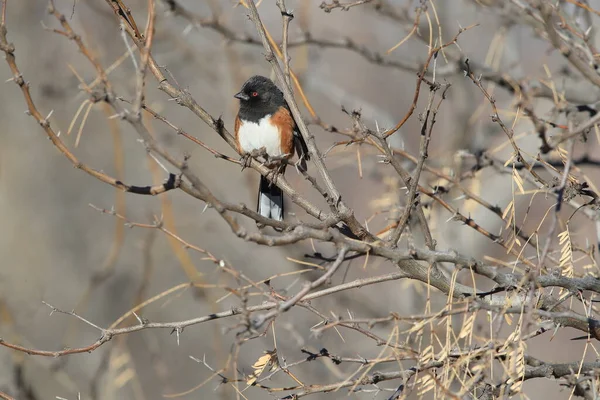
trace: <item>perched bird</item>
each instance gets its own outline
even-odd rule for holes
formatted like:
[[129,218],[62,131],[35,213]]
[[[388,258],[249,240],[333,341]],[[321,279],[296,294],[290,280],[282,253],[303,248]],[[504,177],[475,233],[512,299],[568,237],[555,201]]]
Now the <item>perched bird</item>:
[[[270,79],[258,75],[250,78],[244,83],[241,89],[234,97],[240,100],[240,108],[235,121],[235,139],[239,152],[245,156],[247,161],[250,157],[262,156],[268,161],[265,165],[273,169],[274,174],[285,172],[286,161],[296,152],[299,158],[297,165],[300,170],[306,171],[306,162],[309,158],[308,148],[299,131],[282,92]],[[257,211],[262,216],[276,220],[281,221],[284,215],[283,194],[279,188],[262,175],[259,188]]]

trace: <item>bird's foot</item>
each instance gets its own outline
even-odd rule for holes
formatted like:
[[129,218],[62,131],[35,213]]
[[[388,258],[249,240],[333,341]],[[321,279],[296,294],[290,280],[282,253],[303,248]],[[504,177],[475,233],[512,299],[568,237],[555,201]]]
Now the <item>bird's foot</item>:
[[243,154],[240,160],[240,161],[242,165],[242,171],[246,168],[251,166],[252,159],[256,159],[259,157],[261,157],[268,160],[268,156],[266,152],[266,148],[263,146],[262,148],[252,150],[250,153]]
[[251,164],[252,157],[250,153],[245,153],[247,154],[242,155],[240,159],[240,163],[242,167],[242,171],[250,166]]
[[273,156],[269,156],[267,155],[266,161],[264,164],[266,167],[271,168],[278,167],[279,169],[282,165],[286,164],[282,162],[287,160],[290,156],[290,154],[281,154],[283,155]]
[[280,163],[277,166],[269,171],[266,176],[271,182],[271,184],[276,184],[277,181],[279,177],[283,172],[286,164]]

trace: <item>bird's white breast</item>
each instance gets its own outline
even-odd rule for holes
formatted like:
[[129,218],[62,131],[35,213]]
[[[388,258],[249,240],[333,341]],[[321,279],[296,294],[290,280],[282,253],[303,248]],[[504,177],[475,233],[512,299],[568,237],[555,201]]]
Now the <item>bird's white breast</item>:
[[268,122],[271,115],[267,115],[257,122],[244,121],[241,125],[238,132],[238,138],[241,149],[245,152],[249,153],[262,147],[265,147],[268,155],[273,156],[277,156],[282,155],[280,134],[278,128]]

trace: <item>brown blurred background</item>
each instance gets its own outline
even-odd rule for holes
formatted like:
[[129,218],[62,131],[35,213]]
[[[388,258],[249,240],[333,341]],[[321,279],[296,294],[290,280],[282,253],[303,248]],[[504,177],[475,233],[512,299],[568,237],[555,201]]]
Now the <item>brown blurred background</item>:
[[[32,348],[51,350],[88,345],[99,337],[99,332],[72,317],[53,313],[42,301],[67,311],[72,309],[99,326],[106,327],[139,302],[190,279],[236,287],[236,281],[200,254],[184,249],[157,230],[123,228],[123,222],[88,206],[121,210],[131,222],[152,223],[154,215],[164,217],[182,238],[226,261],[254,281],[304,268],[286,258],[300,259],[313,251],[310,242],[283,248],[266,248],[237,239],[213,209],[177,190],[154,198],[121,193],[75,168],[53,147],[35,121],[24,113],[26,106],[17,85],[9,83],[0,85],[0,295],[0,338]],[[178,340],[167,330],[149,330],[116,338],[92,353],[54,359],[25,355],[0,347],[0,388],[20,399],[82,398],[111,399],[156,399],[193,388],[212,375],[209,369],[189,357],[203,358],[215,370],[225,363],[240,327],[238,319],[229,318],[186,328]],[[95,78],[95,71],[69,40],[43,28],[59,26],[44,1],[9,0],[7,22],[8,38],[16,47],[17,62],[43,115],[53,110],[51,124],[82,162],[136,186],[158,183],[168,175],[148,156],[132,127],[111,119],[101,104],[92,106],[77,148],[73,147],[84,110],[69,137],[65,133],[85,97],[69,64],[89,83]],[[349,50],[302,46],[291,49],[292,67],[321,120],[343,128],[352,124],[341,108],[362,110],[364,121],[371,127],[389,128],[402,118],[412,102],[416,78],[414,71],[378,66]],[[222,117],[230,131],[237,106],[233,95],[246,78],[254,74],[271,75],[262,47],[229,42],[212,29],[190,26],[187,20],[167,13],[159,0],[153,55],[210,114]],[[435,1],[444,39],[450,40],[461,26],[480,25],[462,34],[458,40],[463,56],[518,78],[547,79],[544,64],[557,75],[565,61],[534,36],[532,28],[508,21],[495,7],[485,8],[471,0]],[[479,90],[459,71],[441,77],[453,85],[441,109],[430,150],[430,164],[437,167],[461,168],[455,153],[461,149],[474,152],[503,143],[506,137],[489,121],[490,110]],[[403,38],[412,25],[384,17],[370,5],[324,13],[317,0],[287,1],[296,14],[290,26],[290,42],[300,40],[307,29],[314,38],[344,41],[345,36],[374,52],[383,53]],[[380,164],[375,152],[361,146],[362,179],[359,175],[356,147],[337,148],[325,160],[342,194],[361,222],[372,216],[391,188],[391,167]],[[146,119],[153,135],[176,155],[191,154],[190,165],[217,196],[254,207],[259,174],[219,159],[168,129],[164,124]],[[276,332],[279,355],[290,362],[305,358],[300,348],[349,356],[376,357],[382,349],[366,338],[349,331],[330,330],[317,338],[309,328],[321,321],[299,308],[277,318]],[[423,313],[424,287],[397,281],[345,292],[312,303],[325,313],[366,318],[398,314]],[[112,10],[101,0],[56,0],[56,5],[106,68],[127,51]],[[140,314],[152,321],[177,321],[242,305],[234,295],[216,303],[226,292],[221,289],[187,289],[156,302]],[[445,223],[451,214],[435,208],[432,217],[439,249],[453,248],[476,259],[486,255],[512,261],[502,249],[459,223]],[[155,80],[148,78],[148,104],[179,126],[226,155],[237,156],[208,126],[157,90]],[[237,32],[257,36],[246,9],[232,1],[181,1],[181,5],[203,17],[217,12],[221,23]],[[529,353],[551,361],[575,361],[581,357],[585,343],[564,341],[577,333],[561,330],[552,344],[545,335],[529,344]],[[315,384],[342,381],[357,365],[334,365],[328,360],[318,360],[295,371],[299,379]],[[471,186],[494,204],[506,206],[512,197],[510,177],[484,173]],[[393,137],[393,144],[418,155],[419,114],[428,100],[425,92],[412,119]],[[333,279],[333,283],[395,271],[393,266],[372,258],[365,269],[361,257]],[[135,68],[128,57],[109,76],[119,95],[130,100],[135,96]],[[239,369],[247,374],[262,351],[273,348],[272,332],[241,347]],[[567,399],[570,392],[549,380],[530,380],[524,385],[528,398]],[[424,41],[413,38],[387,57],[420,66],[428,54]],[[482,208],[458,199],[453,204],[494,234],[505,224]],[[279,11],[271,1],[264,1],[258,8],[268,29],[279,42],[282,24]],[[215,380],[182,398],[233,398],[236,392]],[[276,289],[296,293],[310,274],[280,278],[271,282]],[[288,169],[287,179],[304,195],[326,206],[299,175]],[[345,138],[310,126],[322,151]],[[535,227],[551,202],[540,197],[528,227]],[[138,23],[145,23],[146,1],[128,0]],[[501,108],[515,111],[510,95],[497,87],[495,93]],[[518,142],[534,155],[540,143],[533,134]],[[414,2],[397,0],[388,4],[413,14]],[[384,214],[368,222],[374,233],[387,224]],[[265,392],[252,387],[243,393],[249,399],[265,398]],[[552,108],[552,100],[535,103],[540,116]],[[599,92],[587,85],[581,92],[594,102]],[[313,395],[315,399],[345,397],[346,390],[335,393]],[[0,61],[0,80],[12,77],[7,64]],[[593,230],[581,228],[578,238],[595,240]],[[281,377],[265,385],[283,386],[296,384]],[[518,131],[531,130],[530,121],[523,119],[514,127]],[[429,29],[423,17],[418,33],[427,38]],[[393,370],[398,364],[377,365],[376,370]],[[327,256],[334,255],[332,247],[316,247]],[[310,219],[303,211],[291,206],[298,218]],[[441,55],[437,61],[439,70],[449,69]],[[510,153],[508,146],[496,154],[506,160]],[[589,154],[597,153],[597,141],[590,141]],[[399,382],[383,382],[381,388],[396,388]],[[357,393],[355,398],[372,398],[374,393]],[[388,325],[378,328],[382,336],[390,334]],[[392,393],[382,392],[375,398],[386,398]],[[254,223],[239,217],[252,230]],[[122,146],[122,173],[118,147]],[[397,186],[390,196],[402,192]]]

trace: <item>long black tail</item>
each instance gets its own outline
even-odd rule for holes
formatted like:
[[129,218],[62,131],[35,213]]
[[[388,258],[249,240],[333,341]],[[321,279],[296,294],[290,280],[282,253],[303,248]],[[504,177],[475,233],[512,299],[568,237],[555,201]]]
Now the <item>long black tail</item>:
[[280,221],[283,221],[284,209],[284,204],[283,193],[280,188],[273,184],[263,176],[261,176],[258,197],[258,201],[257,212],[263,216],[269,218]]

